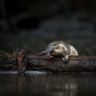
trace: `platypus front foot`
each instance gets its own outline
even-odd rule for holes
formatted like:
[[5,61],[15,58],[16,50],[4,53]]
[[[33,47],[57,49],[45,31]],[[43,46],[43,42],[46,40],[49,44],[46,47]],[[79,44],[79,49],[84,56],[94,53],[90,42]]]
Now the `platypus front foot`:
[[69,61],[69,56],[67,54],[66,56],[62,58],[62,60],[64,63],[68,63]]
[[53,58],[53,56],[49,54],[47,54],[46,57],[47,60],[51,60],[49,59]]

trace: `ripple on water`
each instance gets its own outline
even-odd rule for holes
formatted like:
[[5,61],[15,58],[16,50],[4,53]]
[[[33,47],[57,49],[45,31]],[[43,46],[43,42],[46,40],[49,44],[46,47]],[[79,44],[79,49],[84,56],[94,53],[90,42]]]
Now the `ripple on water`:
[[[32,75],[41,75],[46,74],[46,72],[34,71],[26,71],[25,74]],[[17,71],[0,71],[0,74],[17,74]]]

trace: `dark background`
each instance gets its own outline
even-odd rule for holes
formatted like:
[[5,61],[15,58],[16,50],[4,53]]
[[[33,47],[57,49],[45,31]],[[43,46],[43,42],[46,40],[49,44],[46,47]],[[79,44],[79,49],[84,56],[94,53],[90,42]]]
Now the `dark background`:
[[80,55],[96,55],[96,50],[95,52],[96,46],[95,42],[96,34],[96,8],[96,0],[49,0],[0,0],[0,50],[11,51],[11,52],[16,49],[22,49],[20,48],[27,49],[33,49],[33,52],[38,52],[44,50],[44,49],[47,45],[49,43],[55,40],[63,40],[68,43],[76,47],[76,48],[79,52]]
[[[80,56],[81,55],[87,55],[91,56],[96,55],[96,4],[96,0],[0,0],[0,51],[4,50],[5,51],[11,52],[16,49],[33,49],[32,53],[36,53],[41,51],[45,49],[48,44],[49,43],[56,40],[63,40],[68,43],[72,45],[78,50]],[[85,73],[77,73],[54,74],[46,74],[38,72],[30,72],[26,74],[22,77],[21,75],[20,77],[14,72],[8,72],[2,73],[5,71],[1,72],[0,73],[0,96],[32,96],[85,96],[96,96],[96,75],[94,72],[93,75],[89,72],[91,74]]]

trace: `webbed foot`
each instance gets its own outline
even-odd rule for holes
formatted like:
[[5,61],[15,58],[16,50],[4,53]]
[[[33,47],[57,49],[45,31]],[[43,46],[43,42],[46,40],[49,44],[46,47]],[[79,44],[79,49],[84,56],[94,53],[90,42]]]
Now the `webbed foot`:
[[66,56],[62,58],[62,60],[64,63],[68,63],[69,61],[69,56],[67,54]]
[[46,57],[47,60],[49,60],[53,58],[53,56],[49,54],[47,54]]

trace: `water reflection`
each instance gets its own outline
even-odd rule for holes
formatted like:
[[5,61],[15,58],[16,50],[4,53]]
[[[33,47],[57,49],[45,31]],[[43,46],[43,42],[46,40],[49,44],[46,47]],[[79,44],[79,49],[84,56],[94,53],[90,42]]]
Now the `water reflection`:
[[91,75],[83,74],[84,75],[78,74],[61,74],[63,75],[59,74],[58,75],[54,74],[56,75],[49,74],[45,74],[41,75],[43,74],[32,75],[26,74],[25,76],[21,77],[20,77],[15,74],[0,74],[0,96],[4,95],[7,96],[5,95],[9,95],[11,96],[12,94],[15,95],[22,95],[26,96],[28,95],[33,96],[31,95],[38,96],[82,96],[80,95],[85,96],[90,96],[91,93],[92,96],[96,94],[95,87],[96,89],[96,82],[95,84],[96,78],[96,76],[95,75]]

